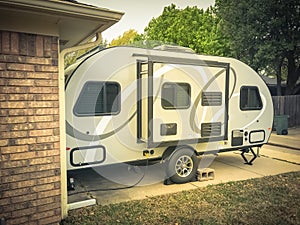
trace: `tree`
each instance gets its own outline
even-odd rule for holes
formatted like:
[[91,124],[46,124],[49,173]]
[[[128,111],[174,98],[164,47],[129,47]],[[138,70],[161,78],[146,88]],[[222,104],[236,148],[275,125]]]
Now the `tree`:
[[124,32],[122,36],[120,36],[116,39],[113,39],[109,45],[110,46],[117,46],[130,45],[134,42],[135,38],[138,34],[136,30],[132,29],[129,30]]
[[230,54],[229,44],[226,37],[220,33],[221,21],[214,13],[212,8],[205,11],[196,7],[187,7],[182,10],[178,8],[173,4],[164,8],[162,15],[156,18],[153,18],[145,29],[144,39],[149,42],[149,41],[161,43],[169,43],[191,48],[197,53],[214,55],[225,56],[231,55]]
[[244,0],[216,0],[216,13],[222,20],[222,32],[229,38],[230,46],[234,56],[248,64],[257,71],[265,71],[270,68],[274,71],[277,77],[278,89],[279,94],[281,94],[280,86],[282,75],[283,67],[287,61],[287,85],[286,94],[294,94],[296,83],[300,75],[300,4],[299,0]]

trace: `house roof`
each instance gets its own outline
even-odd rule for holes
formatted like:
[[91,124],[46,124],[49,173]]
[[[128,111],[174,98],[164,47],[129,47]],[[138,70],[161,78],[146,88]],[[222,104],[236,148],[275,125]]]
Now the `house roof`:
[[124,13],[85,4],[79,2],[74,0],[9,0],[0,0],[0,30],[6,30],[20,32],[41,34],[46,35],[59,36],[61,50],[65,48],[76,46],[87,41],[94,36],[95,33],[102,32],[120,20]]

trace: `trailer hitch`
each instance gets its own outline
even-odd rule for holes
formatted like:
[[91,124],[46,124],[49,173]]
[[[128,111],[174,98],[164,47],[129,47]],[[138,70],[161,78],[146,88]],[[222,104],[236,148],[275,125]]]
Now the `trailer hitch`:
[[[252,165],[253,165],[252,163],[258,156],[259,158],[259,146],[257,149],[257,153],[255,153],[253,149],[250,147],[248,148],[242,149],[242,151],[241,155],[245,162],[245,164]],[[252,153],[253,157],[249,162],[248,160],[245,156],[245,153],[249,153],[249,151]]]

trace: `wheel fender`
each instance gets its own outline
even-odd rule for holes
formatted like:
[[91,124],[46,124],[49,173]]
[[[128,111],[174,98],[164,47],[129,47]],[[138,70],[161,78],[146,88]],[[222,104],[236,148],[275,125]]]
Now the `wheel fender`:
[[195,149],[190,146],[186,145],[184,146],[170,147],[166,149],[164,153],[163,154],[163,161],[168,161],[175,153],[176,152],[180,150],[181,149],[185,148],[189,149],[197,155]]

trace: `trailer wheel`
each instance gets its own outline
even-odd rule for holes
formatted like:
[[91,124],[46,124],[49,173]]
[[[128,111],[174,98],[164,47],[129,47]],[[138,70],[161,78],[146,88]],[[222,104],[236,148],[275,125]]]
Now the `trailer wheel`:
[[185,183],[190,181],[195,178],[198,165],[198,159],[195,154],[194,151],[188,148],[180,148],[175,150],[170,156],[167,163],[167,167],[166,169],[167,175],[170,180],[175,183]]

